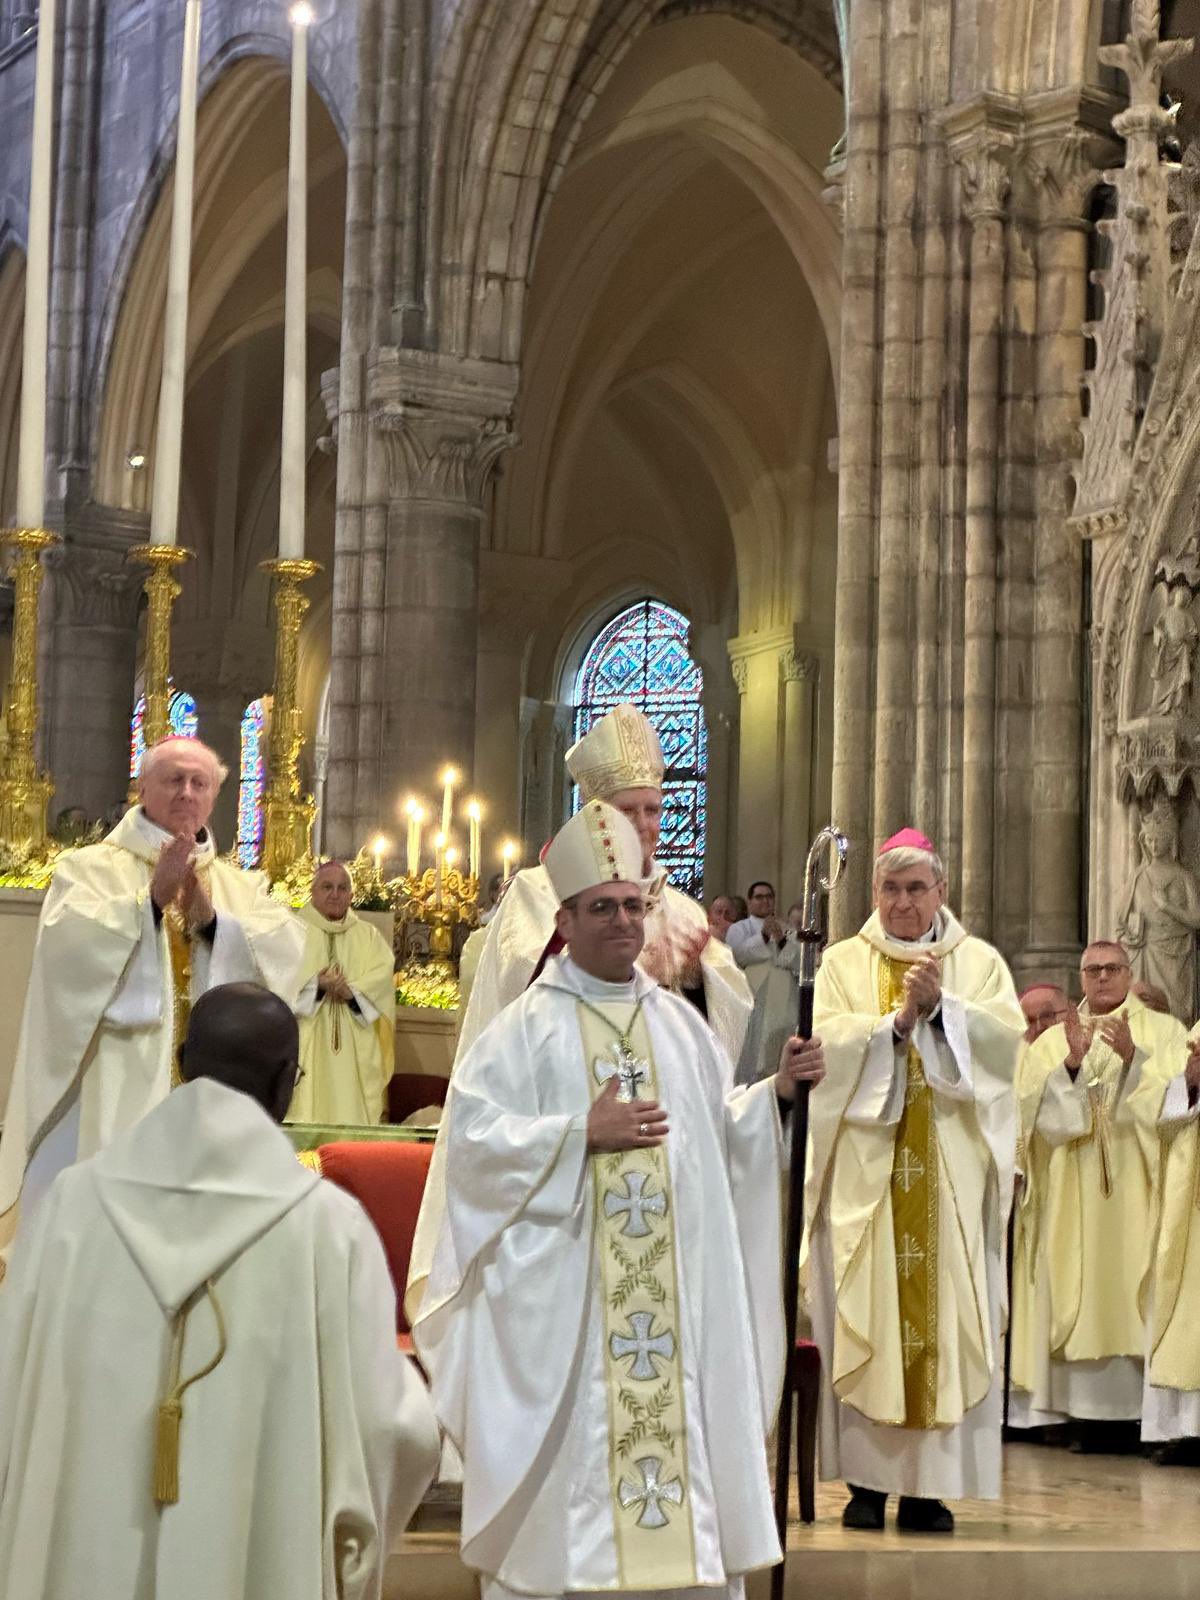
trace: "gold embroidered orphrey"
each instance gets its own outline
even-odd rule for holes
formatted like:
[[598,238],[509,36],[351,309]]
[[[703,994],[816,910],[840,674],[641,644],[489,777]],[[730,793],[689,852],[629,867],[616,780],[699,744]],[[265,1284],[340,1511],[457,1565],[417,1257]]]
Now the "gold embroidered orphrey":
[[[919,1053],[910,1041],[907,1051],[905,1100],[895,1140],[891,1181],[891,1190],[905,1406],[904,1428],[930,1429],[935,1426],[937,1400],[938,1320],[938,1152],[931,1091],[925,1079]],[[887,1015],[904,1004],[903,978],[911,963],[880,957],[879,998],[881,1015]]]
[[[696,1581],[684,1395],[675,1234],[669,1165],[661,1146],[592,1156],[609,1434],[609,1479],[619,1570],[618,1589],[645,1590],[694,1587]],[[629,1002],[578,1002],[577,1011],[593,1101],[613,1076],[622,1077],[622,1098],[657,1098],[658,1084],[645,1021]]]

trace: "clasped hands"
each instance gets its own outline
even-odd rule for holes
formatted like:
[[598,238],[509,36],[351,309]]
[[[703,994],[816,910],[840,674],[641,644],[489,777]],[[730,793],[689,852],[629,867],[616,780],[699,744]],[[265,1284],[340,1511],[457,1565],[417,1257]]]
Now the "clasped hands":
[[[589,1152],[614,1152],[658,1146],[664,1142],[669,1130],[667,1111],[659,1102],[650,1100],[621,1101],[619,1079],[613,1076],[593,1103],[587,1119],[587,1144]],[[818,1036],[806,1041],[794,1036],[784,1044],[778,1071],[772,1080],[776,1095],[785,1102],[794,1100],[797,1083],[820,1084],[826,1072],[821,1041]]]
[[1077,1008],[1073,1003],[1069,1008],[1064,1024],[1068,1048],[1065,1065],[1072,1074],[1078,1072],[1097,1032],[1126,1068],[1131,1064],[1136,1049],[1125,1011],[1083,1021],[1079,1016]]
[[330,999],[349,1004],[353,998],[353,990],[339,965],[333,964],[319,971],[317,975],[318,994]]
[[694,989],[702,984],[701,957],[711,937],[710,930],[697,928],[675,938],[670,937],[646,943],[638,964],[647,975],[666,988]]
[[921,1019],[934,1013],[942,998],[940,961],[932,955],[925,955],[910,966],[903,979],[904,1000],[893,1021],[893,1029],[898,1038],[906,1040]]
[[196,844],[195,836],[189,832],[181,832],[162,848],[151,879],[150,892],[154,904],[161,913],[177,903],[192,931],[203,929],[212,922],[215,914],[211,899],[196,871],[193,855]]

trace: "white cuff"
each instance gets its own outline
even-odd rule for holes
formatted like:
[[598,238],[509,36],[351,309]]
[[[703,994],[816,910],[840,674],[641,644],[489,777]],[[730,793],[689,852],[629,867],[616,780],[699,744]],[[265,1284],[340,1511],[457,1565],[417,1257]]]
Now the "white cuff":
[[1171,1127],[1182,1126],[1200,1119],[1200,1097],[1195,1105],[1189,1105],[1189,1095],[1185,1074],[1181,1073],[1171,1080],[1167,1088],[1158,1120],[1160,1127]]
[[125,1028],[157,1027],[161,1023],[163,1002],[162,944],[166,936],[160,924],[156,924],[152,899],[147,889],[142,908],[142,932],[103,1019],[112,1027]]
[[297,1017],[308,1018],[314,1015],[319,1004],[318,985],[318,977],[315,973],[303,986],[300,990],[293,1007],[294,1013]]
[[895,1012],[883,1017],[870,1035],[858,1084],[845,1113],[845,1121],[854,1125],[877,1125],[890,1126],[898,1123],[903,1110],[907,1080],[907,1041],[896,1042],[893,1030]]
[[364,1027],[372,1027],[381,1014],[365,994],[351,985],[352,995],[358,1007],[357,1013],[351,1007],[351,1014],[357,1025]]

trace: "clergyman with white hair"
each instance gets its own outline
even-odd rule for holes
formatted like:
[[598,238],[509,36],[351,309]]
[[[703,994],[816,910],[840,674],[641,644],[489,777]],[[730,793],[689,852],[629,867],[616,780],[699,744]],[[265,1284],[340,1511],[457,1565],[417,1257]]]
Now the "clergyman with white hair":
[[833,945],[824,956],[814,991],[814,1027],[823,1039],[828,1078],[811,1103],[813,1154],[809,1175],[810,1305],[824,1372],[819,1439],[822,1477],[846,1479],[851,1494],[842,1522],[856,1529],[882,1529],[888,1495],[899,1495],[897,1523],[912,1532],[949,1533],[955,1524],[947,1499],[1000,1497],[1003,1368],[1004,1245],[1013,1184],[1016,1143],[1015,1077],[1025,1024],[1011,975],[995,949],[967,933],[945,905],[945,871],[930,839],[908,827],[884,843],[874,867],[874,911],[856,936]]
[[165,1097],[178,1079],[177,1053],[193,1001],[210,988],[237,981],[256,982],[292,1005],[298,992],[304,933],[287,906],[271,898],[265,878],[218,860],[209,821],[226,770],[215,752],[197,740],[172,737],[146,751],[139,779],[139,801],[100,842],[61,857],[43,905],[0,1150],[0,1243],[6,1259],[22,1208],[27,1214],[61,1169],[103,1148]]

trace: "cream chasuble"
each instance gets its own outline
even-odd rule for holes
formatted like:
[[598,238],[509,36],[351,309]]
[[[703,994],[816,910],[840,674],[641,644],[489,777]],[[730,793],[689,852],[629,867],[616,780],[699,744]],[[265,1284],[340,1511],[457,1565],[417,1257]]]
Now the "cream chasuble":
[[[1159,1221],[1153,1263],[1144,1299],[1147,1316],[1147,1354],[1142,1415],[1142,1439],[1155,1442],[1200,1436],[1200,1341],[1197,1337],[1197,1310],[1200,1306],[1200,1097],[1190,1096],[1182,1069],[1168,1083],[1155,1119],[1153,1096],[1139,1096],[1133,1103],[1134,1114],[1150,1123],[1161,1140]],[[1200,1024],[1188,1037],[1200,1038]]]
[[[414,1337],[443,1427],[463,1455],[463,1560],[486,1577],[484,1594],[644,1593],[730,1586],[740,1574],[777,1561],[765,1446],[782,1378],[780,1175],[785,1150],[773,1084],[733,1091],[730,1065],[695,1009],[638,974],[631,985],[607,985],[585,975],[565,955],[551,959],[541,977],[489,1027],[458,1064],[444,1116],[446,1188],[429,1279],[414,1318]],[[588,1156],[586,1112],[613,1075],[641,1098],[658,1097],[670,1114],[670,1134],[659,1149]]]
[[[824,1042],[828,1077],[811,1102],[812,1153],[807,1200],[811,1227],[809,1298],[824,1371],[820,1437],[822,1474],[881,1491],[933,1498],[995,1497],[999,1494],[1001,1357],[998,1342],[1004,1313],[1004,1237],[1012,1189],[1016,1131],[1013,1085],[1023,1023],[1010,974],[998,954],[942,910],[929,939],[914,943],[891,940],[874,914],[858,935],[827,950],[816,980],[814,1026]],[[908,966],[927,951],[942,961],[943,998],[935,1017],[921,1022],[902,1046],[891,1031]]]
[[265,879],[216,860],[211,836],[197,848],[196,860],[218,917],[213,941],[188,936],[166,915],[156,926],[149,890],[158,855],[170,836],[134,808],[101,843],[62,856],[43,905],[0,1151],[0,1245],[7,1249],[17,1226],[17,1204],[29,1170],[29,1198],[35,1202],[61,1168],[100,1149],[167,1095],[173,1083],[175,1045],[192,1001],[209,988],[231,981],[257,981],[294,1004],[303,937],[291,910],[270,897]]
[[[525,991],[554,933],[558,901],[544,866],[520,871],[510,884],[486,930],[461,1027],[457,1055],[461,1056],[493,1017]],[[708,1023],[735,1065],[739,1059],[752,1007],[751,989],[726,944],[711,938],[702,951],[701,964]],[[651,909],[645,921],[646,944],[678,944],[682,938],[708,930],[704,908],[666,883],[660,892],[651,895]]]
[[[382,1120],[387,1086],[393,1071],[395,1031],[394,959],[392,949],[377,929],[350,910],[340,922],[327,919],[309,904],[298,913],[306,939],[296,1012],[299,1019],[301,1076],[287,1117],[289,1122],[347,1125],[375,1124]],[[338,968],[351,987],[356,1006],[317,994],[317,974],[328,967]]]
[[[1027,1182],[1021,1205],[1014,1265],[1014,1307],[1010,1420],[1015,1427],[1043,1426],[1069,1417],[1097,1421],[1134,1420],[1140,1415],[1145,1334],[1141,1292],[1151,1263],[1158,1194],[1159,1141],[1156,1124],[1166,1086],[1183,1061],[1185,1034],[1179,1021],[1147,1009],[1132,993],[1119,1009],[1127,1014],[1136,1049],[1128,1070],[1096,1031],[1075,1081],[1063,1066],[1069,1049],[1062,1024],[1048,1030],[1029,1046],[1022,1064],[1021,1091]],[[1081,1019],[1090,1020],[1086,1004],[1079,1007]]]

